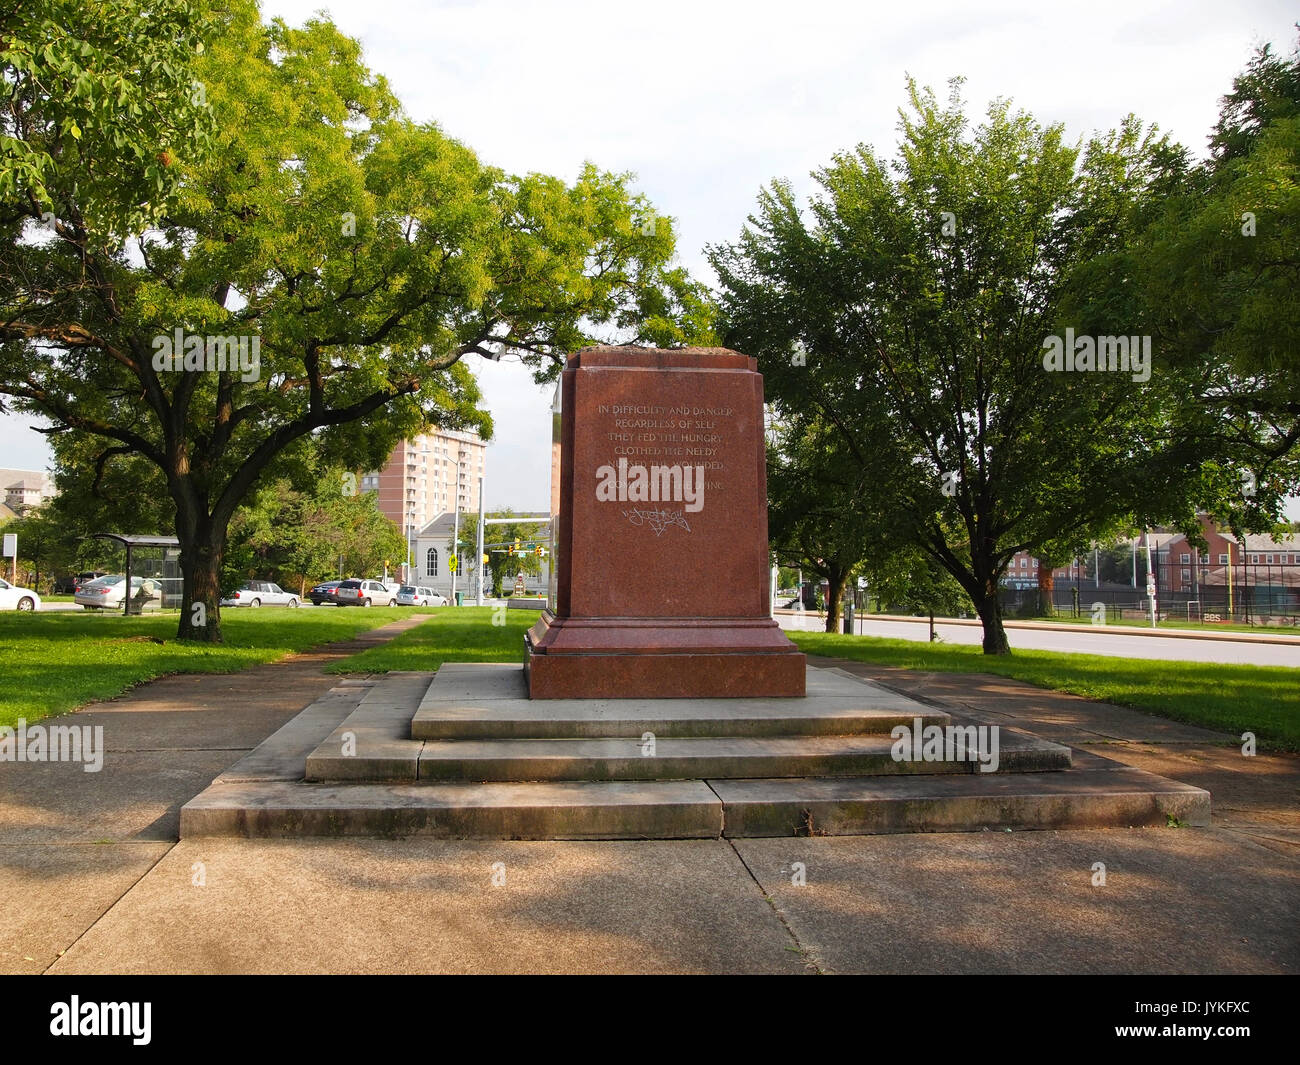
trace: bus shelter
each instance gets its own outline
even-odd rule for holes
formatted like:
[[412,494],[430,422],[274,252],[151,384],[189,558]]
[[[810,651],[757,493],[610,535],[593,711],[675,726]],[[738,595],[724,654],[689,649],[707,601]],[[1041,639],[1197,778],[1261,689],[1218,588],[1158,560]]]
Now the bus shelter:
[[120,544],[125,550],[125,563],[124,572],[127,583],[127,593],[123,597],[123,615],[142,613],[147,610],[179,609],[182,599],[183,579],[180,567],[179,540],[175,537],[169,536],[108,533],[96,533],[91,536]]

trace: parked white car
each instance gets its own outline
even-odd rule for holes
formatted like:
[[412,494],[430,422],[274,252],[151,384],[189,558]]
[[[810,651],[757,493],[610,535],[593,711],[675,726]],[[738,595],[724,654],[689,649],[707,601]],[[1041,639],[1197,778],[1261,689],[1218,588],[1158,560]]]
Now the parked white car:
[[[91,610],[121,608],[123,595],[127,588],[126,577],[121,574],[111,574],[80,585],[74,595],[74,602]],[[132,576],[130,580],[130,593],[134,602],[138,600],[143,610],[158,610],[162,601],[162,586],[157,580]]]
[[383,583],[377,580],[347,579],[338,585],[335,595],[340,606],[396,606],[396,594],[385,587]]
[[400,606],[447,606],[447,599],[432,589],[420,586],[401,585],[396,597],[396,604]]
[[0,578],[0,610],[14,610],[26,612],[40,610],[42,605],[41,599],[37,593],[29,589],[13,585]]
[[227,597],[221,599],[220,603],[221,607],[240,607],[283,606],[296,609],[300,604],[297,596],[283,590],[275,583],[263,581],[249,580]]

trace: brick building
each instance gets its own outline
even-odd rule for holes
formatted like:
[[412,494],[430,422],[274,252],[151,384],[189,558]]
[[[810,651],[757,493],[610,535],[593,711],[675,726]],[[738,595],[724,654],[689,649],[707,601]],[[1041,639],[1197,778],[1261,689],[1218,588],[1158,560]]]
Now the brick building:
[[[1092,556],[1084,556],[1054,570],[1054,599],[1058,609],[1070,607],[1076,594],[1083,606],[1099,600],[1112,609],[1140,614],[1147,608],[1145,595],[1149,546],[1161,615],[1194,618],[1206,615],[1283,619],[1300,617],[1300,534],[1279,538],[1250,534],[1240,544],[1202,513],[1199,521],[1209,549],[1203,551],[1190,544],[1182,533],[1157,529],[1125,542],[1134,555],[1134,567],[1117,580],[1097,580]],[[1011,602],[1019,603],[1038,580],[1038,561],[1022,551],[1012,559],[1001,582]]]
[[[474,433],[437,431],[398,443],[383,469],[363,474],[360,489],[376,493],[378,508],[401,529],[414,555],[415,542],[421,531],[442,515],[452,515],[458,506],[462,514],[478,512],[481,479],[484,475],[486,444]],[[413,560],[413,569],[419,571],[420,563]]]

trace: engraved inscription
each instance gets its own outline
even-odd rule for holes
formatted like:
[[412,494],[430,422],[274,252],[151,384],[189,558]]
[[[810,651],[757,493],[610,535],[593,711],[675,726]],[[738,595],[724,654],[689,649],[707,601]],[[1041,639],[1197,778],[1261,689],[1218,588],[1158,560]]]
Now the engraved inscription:
[[[681,403],[656,404],[598,404],[596,410],[608,447],[607,458],[597,467],[598,499],[622,502],[685,502],[685,512],[700,511],[705,490],[710,494],[726,491],[726,454],[734,436],[735,409],[728,406],[704,406]],[[640,495],[635,486],[640,475],[631,473],[648,460],[647,487],[660,478],[695,475],[691,485],[699,499],[650,491]],[[650,513],[645,508],[623,512],[630,517]],[[627,489],[622,489],[629,475],[634,479]]]

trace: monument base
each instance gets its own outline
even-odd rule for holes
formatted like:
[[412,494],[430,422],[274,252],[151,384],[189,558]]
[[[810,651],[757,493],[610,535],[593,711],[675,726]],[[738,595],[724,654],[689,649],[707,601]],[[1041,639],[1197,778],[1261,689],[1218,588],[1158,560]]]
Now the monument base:
[[805,696],[806,656],[795,648],[773,619],[660,618],[558,618],[547,610],[525,636],[525,668],[530,699],[801,697]]

